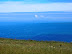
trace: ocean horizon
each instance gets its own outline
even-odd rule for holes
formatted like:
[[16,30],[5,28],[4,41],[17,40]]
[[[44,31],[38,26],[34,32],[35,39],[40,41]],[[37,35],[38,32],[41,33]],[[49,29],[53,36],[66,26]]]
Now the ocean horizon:
[[21,12],[7,13],[0,13],[0,19],[1,17],[0,24],[0,38],[8,38],[12,39],[27,40],[35,40],[42,41],[40,40],[47,41],[61,41],[68,42],[72,42],[72,21],[70,20],[72,17],[72,12],[63,12],[59,11],[61,12],[33,12],[35,13],[31,12]]

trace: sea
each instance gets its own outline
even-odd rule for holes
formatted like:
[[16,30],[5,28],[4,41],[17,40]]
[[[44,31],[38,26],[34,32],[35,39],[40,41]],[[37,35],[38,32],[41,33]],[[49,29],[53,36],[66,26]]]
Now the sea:
[[[29,21],[29,18],[27,22],[25,22],[27,19],[24,22],[23,21],[19,21],[19,20],[18,21],[14,21],[14,22],[10,21],[10,19],[7,19],[5,18],[6,17],[6,13],[3,16],[1,15],[0,19],[3,20],[3,22],[2,21],[0,21],[0,38],[10,38],[10,39],[18,39],[18,40],[37,40],[37,41],[62,41],[62,42],[72,42],[72,22],[52,22],[53,20],[51,22],[48,22],[47,21],[45,22],[45,20],[44,21],[42,20],[41,22],[39,18],[39,22],[38,19],[37,19],[37,22],[35,20],[31,22],[31,21]],[[10,15],[7,15],[7,17],[10,17]],[[36,18],[38,18],[38,16],[37,15],[35,15],[36,16]],[[25,16],[21,16],[26,18],[26,15]],[[18,19],[20,18],[21,19],[24,19],[19,17],[19,18],[17,17]],[[15,19],[11,19],[11,20],[16,20],[16,18]],[[1,19],[1,17],[3,17],[3,19]],[[33,15],[36,14],[35,12]],[[31,16],[28,18],[33,17]],[[6,21],[4,20],[3,19],[6,19]],[[15,15],[13,17],[16,17]],[[41,17],[44,17],[44,16],[41,16]],[[3,17],[5,15],[5,17]],[[9,20],[8,22],[7,20]],[[2,13],[1,13],[2,14]],[[9,14],[9,13],[8,13]],[[27,13],[26,14],[27,14]],[[28,14],[29,15],[29,14]],[[39,14],[38,14],[39,15]],[[55,16],[55,15],[54,15]],[[61,16],[61,15],[60,15]],[[63,16],[63,15],[62,15]],[[28,17],[28,16],[27,16]],[[55,18],[55,17],[54,17]]]
[[36,40],[43,41],[41,40],[46,41],[58,41],[71,42],[72,40],[72,23],[13,23],[15,24],[11,23],[12,24],[8,23],[6,25],[6,23],[3,25],[4,24],[0,25],[0,38],[8,38],[15,39],[28,40]]

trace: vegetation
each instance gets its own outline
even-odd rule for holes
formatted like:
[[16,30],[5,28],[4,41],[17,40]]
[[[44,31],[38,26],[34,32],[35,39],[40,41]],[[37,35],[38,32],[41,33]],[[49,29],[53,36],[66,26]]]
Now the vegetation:
[[72,43],[67,43],[65,42],[66,43],[62,42],[48,41],[42,41],[28,40],[20,40],[6,39],[0,38],[0,54],[72,54]]

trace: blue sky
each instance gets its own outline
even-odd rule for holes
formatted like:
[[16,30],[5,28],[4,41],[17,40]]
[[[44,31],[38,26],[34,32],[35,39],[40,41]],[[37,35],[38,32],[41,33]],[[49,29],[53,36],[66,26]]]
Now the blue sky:
[[[59,11],[60,12],[61,11],[68,12],[72,12],[72,0],[0,0],[0,13],[3,12],[42,12],[46,11],[44,12],[53,11]],[[36,19],[34,20],[43,20],[54,21],[58,22],[59,20],[60,22],[63,21],[61,22],[68,21],[69,22],[70,21],[71,23],[72,19],[71,21],[72,17],[70,13],[71,18],[70,16],[70,19],[68,16],[67,18],[65,14],[63,18],[62,16],[60,17],[56,17],[50,16],[50,19],[48,15],[47,17],[43,15],[40,15],[40,19],[39,16],[34,18]],[[28,20],[27,19],[23,17],[24,18],[13,18],[9,17],[9,14],[8,17],[1,17],[0,15],[0,21],[23,21],[27,20],[27,21],[29,20],[33,20],[32,19],[28,19]],[[69,13],[67,13],[67,14],[68,14]]]
[[36,2],[45,3],[49,2],[47,3],[52,2],[72,2],[72,0],[0,0],[1,1],[19,1],[30,2]]

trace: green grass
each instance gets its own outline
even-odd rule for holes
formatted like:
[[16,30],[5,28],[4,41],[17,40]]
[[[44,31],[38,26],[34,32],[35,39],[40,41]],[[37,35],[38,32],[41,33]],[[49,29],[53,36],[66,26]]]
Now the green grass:
[[18,40],[6,39],[0,38],[0,54],[72,54],[72,43],[56,42],[54,41],[41,41],[27,40]]

